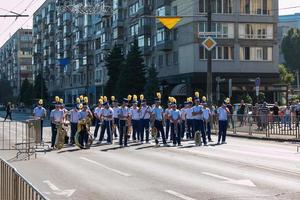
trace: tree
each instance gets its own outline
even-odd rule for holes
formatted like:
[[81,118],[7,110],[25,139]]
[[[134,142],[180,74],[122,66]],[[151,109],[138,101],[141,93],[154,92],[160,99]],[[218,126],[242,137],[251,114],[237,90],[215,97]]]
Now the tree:
[[124,66],[122,67],[120,75],[117,84],[117,93],[119,98],[127,96],[129,94],[140,94],[144,92],[144,88],[146,83],[146,67],[144,64],[144,60],[138,46],[138,42],[136,39],[131,47],[131,48],[126,57],[126,61]]
[[153,66],[148,69],[147,77],[146,81],[147,80],[145,87],[145,95],[146,99],[150,99],[153,98],[153,97],[159,89],[159,81],[157,77],[158,73],[156,70],[157,69]]
[[287,67],[291,70],[296,72],[297,76],[297,84],[299,88],[299,78],[300,60],[300,56],[299,58],[300,52],[300,30],[298,29],[290,29],[287,34],[284,38],[282,42],[281,48],[284,56]]
[[294,74],[290,73],[287,68],[283,65],[279,65],[279,71],[281,83],[283,83],[287,85],[286,100],[287,103],[288,101],[288,96],[289,86],[294,82],[295,78],[294,79]]
[[115,92],[116,94],[117,81],[120,75],[121,66],[124,65],[124,57],[121,48],[116,45],[115,45],[111,51],[110,51],[105,59],[105,65],[107,69],[109,78],[106,84],[105,90],[105,94],[108,96],[116,95]]
[[32,96],[33,89],[33,85],[27,80],[29,79],[25,79],[22,83],[20,91],[20,101],[26,105],[27,106],[31,106],[33,102],[33,94]]
[[37,99],[44,99],[46,102],[49,98],[48,91],[45,81],[45,80],[40,73],[36,76],[35,80],[33,90],[34,88],[34,97]]
[[13,100],[13,90],[11,86],[10,87],[10,83],[6,78],[2,78],[1,80],[0,78],[0,103],[5,103],[9,101]]

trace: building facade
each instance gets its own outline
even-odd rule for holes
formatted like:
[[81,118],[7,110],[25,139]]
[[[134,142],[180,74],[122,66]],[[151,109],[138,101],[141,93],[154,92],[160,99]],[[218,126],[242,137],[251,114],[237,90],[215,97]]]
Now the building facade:
[[[291,28],[296,28],[300,29],[300,13],[296,13],[292,15],[287,15],[279,16],[278,29],[278,36],[279,48],[284,37]],[[284,57],[281,51],[280,52],[279,59],[279,63],[283,63],[285,62]]]
[[31,82],[33,82],[32,67],[32,29],[19,29],[10,37],[0,49],[0,66],[1,78],[6,79],[10,82],[10,86],[12,87],[13,91],[13,95],[16,99],[20,94],[20,90],[23,80],[27,79]]
[[[103,89],[107,80],[104,58],[107,52],[116,44],[122,46],[125,53],[129,50],[133,40],[137,38],[147,66],[156,66],[161,84],[161,89],[164,94],[178,96],[191,95],[195,89],[205,95],[207,67],[207,53],[201,44],[204,39],[207,28],[205,15],[207,0],[84,0],[62,1],[47,0],[44,4],[34,15],[33,31],[34,43],[34,64],[36,73],[41,69],[47,78],[49,90],[53,95],[59,93],[64,96],[68,102],[72,101],[76,95],[83,93],[89,93],[90,98],[95,102],[98,97],[103,94]],[[278,81],[278,45],[277,40],[278,0],[212,0],[212,7],[213,35],[218,45],[213,51],[213,87],[215,92],[217,87],[217,80],[226,80],[221,85],[221,93],[227,96],[230,79],[233,91],[254,91],[255,86],[253,80],[260,76],[262,85],[261,89],[267,91],[269,86]],[[87,5],[93,5],[104,3],[112,7],[111,15],[100,14],[96,15],[85,15],[59,11],[58,7],[64,4],[72,5],[80,4]],[[152,16],[184,16],[174,29],[168,30]]]

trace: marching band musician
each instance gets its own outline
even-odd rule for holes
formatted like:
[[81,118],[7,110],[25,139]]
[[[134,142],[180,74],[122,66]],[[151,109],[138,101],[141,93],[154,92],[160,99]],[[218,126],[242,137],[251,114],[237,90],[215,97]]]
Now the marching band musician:
[[149,134],[150,122],[151,114],[152,110],[150,106],[148,106],[146,100],[143,95],[140,96],[141,102],[141,113],[140,111],[141,117],[141,140],[143,143],[144,139],[144,131],[146,134],[146,143],[149,143]]
[[56,127],[57,123],[62,123],[64,119],[64,113],[60,108],[60,106],[59,102],[56,102],[55,105],[55,109],[52,110],[50,114],[51,126],[52,133],[51,142],[51,148],[54,148],[55,142],[56,141],[57,129]]
[[112,107],[113,111],[113,124],[115,128],[114,127],[113,133],[115,138],[117,138],[118,137],[117,132],[117,131],[120,132],[119,127],[119,120],[118,116],[120,111],[120,107],[118,106],[118,102],[115,98],[114,96],[111,97],[113,108]]
[[[172,103],[169,101],[171,100],[169,96],[169,98],[168,106],[165,110],[164,115],[166,130],[166,138],[168,141],[169,137],[170,127],[170,110],[172,109],[171,107]],[[171,141],[172,139],[172,137],[170,137]]]
[[163,108],[160,106],[161,102],[160,98],[157,98],[155,101],[155,106],[152,111],[152,114],[155,120],[154,125],[158,132],[160,132],[160,133],[156,139],[155,142],[158,147],[159,143],[157,138],[159,137],[160,134],[162,137],[162,138],[164,146],[167,146],[166,137],[165,139],[165,134],[163,126],[163,122],[164,116]]
[[171,131],[172,137],[170,138],[173,138],[173,146],[177,146],[175,145],[178,144],[178,146],[182,146],[181,143],[181,137],[180,126],[181,114],[179,110],[178,111],[176,101],[177,100],[173,99],[172,108],[172,110],[170,110],[170,115]]
[[70,145],[74,145],[75,141],[75,135],[77,131],[78,122],[80,117],[79,105],[75,104],[74,105],[72,110],[70,110],[69,115],[71,127],[71,134],[70,141]]
[[222,144],[226,144],[226,140],[227,124],[228,116],[230,113],[230,112],[226,105],[226,102],[223,102],[222,106],[220,106],[217,110],[218,117],[219,123],[218,143],[216,144],[221,144],[221,140],[222,140]]
[[103,103],[104,108],[102,110],[103,124],[102,122],[101,132],[99,140],[100,145],[103,141],[105,130],[107,134],[107,144],[112,144],[111,129],[112,122],[113,118],[113,109],[110,107],[108,102],[107,101]]
[[68,111],[65,107],[63,98],[62,100],[61,98],[59,102],[60,102],[60,109],[63,111],[64,115],[64,119],[68,118],[67,117]]
[[128,125],[129,117],[129,112],[128,103],[128,99],[124,98],[122,104],[121,108],[120,106],[119,118],[120,130],[119,141],[119,145],[122,146],[123,146],[123,138],[124,140],[124,145],[126,148],[127,144],[127,138],[128,140],[127,134],[129,123]]
[[[212,142],[211,135],[211,119],[212,115],[211,111],[208,106],[206,102],[206,97],[203,104],[204,108],[203,113],[203,115],[205,126],[205,130],[208,141],[208,142]],[[204,97],[203,98],[204,100]]]
[[134,95],[132,103],[132,107],[130,109],[130,115],[132,122],[133,133],[132,137],[133,141],[136,141],[137,138],[139,142],[140,140],[141,142],[140,129],[140,110],[137,105],[138,103],[136,97],[135,99],[136,95],[135,97]]
[[187,102],[188,102],[186,110],[186,114],[187,126],[187,137],[188,139],[193,138],[194,138],[194,135],[195,131],[194,133],[193,117],[192,112],[193,112],[192,108],[193,104],[192,97],[189,97]]
[[204,123],[203,112],[203,106],[200,105],[199,93],[197,91],[195,94],[195,107],[194,105],[192,114],[194,117],[194,130],[195,132],[200,131],[200,133],[201,131],[202,141],[206,147],[207,145],[205,131]]
[[[88,109],[87,101],[84,102],[84,103],[80,105],[80,110],[82,106],[82,110],[80,112],[79,116],[79,120],[87,120],[88,118],[93,116],[93,115],[89,108]],[[85,146],[83,145],[88,143],[88,134],[86,131],[84,134],[83,132],[83,137],[81,137],[79,143],[81,144],[79,145]]]
[[41,98],[38,102],[38,105],[34,108],[33,113],[34,118],[36,119],[40,119],[41,137],[41,141],[43,141],[43,122],[47,115],[47,111],[46,110],[43,106],[43,101]]
[[[184,138],[184,136],[186,132],[187,122],[186,118],[188,106],[188,102],[184,102],[184,106],[185,107],[181,108],[180,112],[181,114],[180,118],[181,116],[181,124],[180,122],[181,130],[181,138]],[[186,135],[186,139],[188,139],[188,135]]]
[[94,111],[95,123],[94,138],[95,139],[97,138],[98,132],[101,125],[101,121],[102,121],[101,117],[102,113],[102,108],[103,100],[101,99],[99,99],[98,105],[95,109]]

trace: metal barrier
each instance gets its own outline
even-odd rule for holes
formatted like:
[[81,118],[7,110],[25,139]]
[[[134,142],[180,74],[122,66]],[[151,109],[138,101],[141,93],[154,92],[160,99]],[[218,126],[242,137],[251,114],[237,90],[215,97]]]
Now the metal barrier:
[[3,200],[47,200],[47,198],[40,192],[13,167],[8,163],[4,160],[0,159],[0,199]]
[[40,121],[38,120],[32,119],[24,122],[12,121],[0,122],[0,150],[17,150],[17,159],[20,155],[25,154],[27,158],[30,158],[31,154],[36,156],[35,148],[36,150],[37,144],[41,143],[40,125]]
[[[282,136],[288,138],[300,139],[300,131],[299,120],[294,116],[284,116],[262,115],[230,115],[228,118],[228,131],[236,134],[241,133],[245,133],[251,135],[255,134],[260,135],[265,135],[266,138],[270,138],[272,136]],[[218,121],[214,116],[213,121],[213,127],[216,132],[218,132]]]

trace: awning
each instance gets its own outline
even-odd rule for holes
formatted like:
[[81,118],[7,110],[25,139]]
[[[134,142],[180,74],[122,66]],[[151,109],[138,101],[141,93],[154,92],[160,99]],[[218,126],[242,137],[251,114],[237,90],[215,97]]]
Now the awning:
[[170,94],[172,96],[187,96],[187,85],[185,84],[178,84],[180,85],[176,85],[172,90]]

